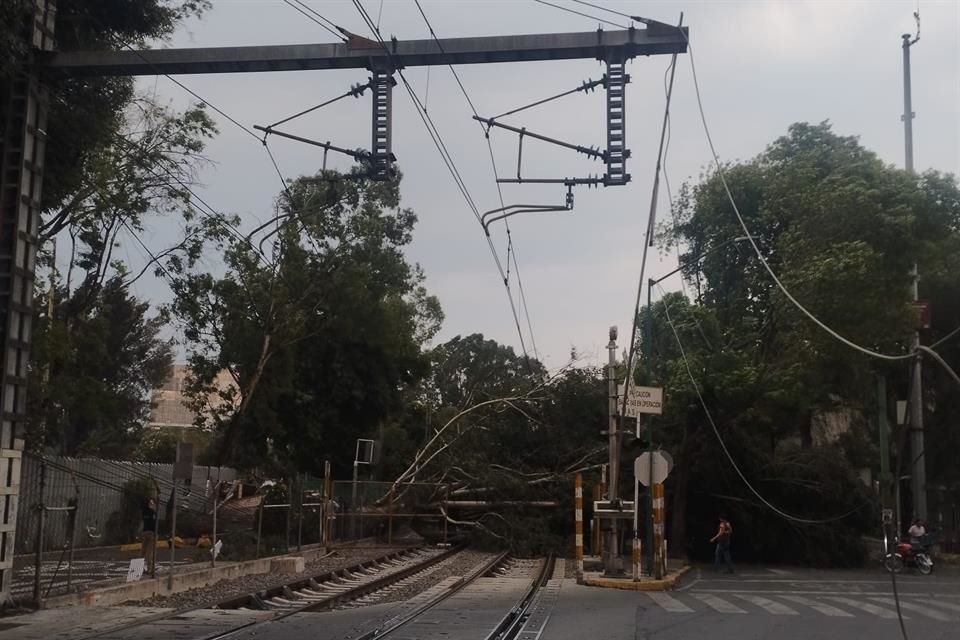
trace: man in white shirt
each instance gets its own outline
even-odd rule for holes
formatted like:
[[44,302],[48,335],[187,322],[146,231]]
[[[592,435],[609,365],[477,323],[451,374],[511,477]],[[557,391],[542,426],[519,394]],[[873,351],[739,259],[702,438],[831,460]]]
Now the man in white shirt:
[[912,545],[921,545],[926,534],[925,527],[920,519],[915,519],[912,525],[907,532]]

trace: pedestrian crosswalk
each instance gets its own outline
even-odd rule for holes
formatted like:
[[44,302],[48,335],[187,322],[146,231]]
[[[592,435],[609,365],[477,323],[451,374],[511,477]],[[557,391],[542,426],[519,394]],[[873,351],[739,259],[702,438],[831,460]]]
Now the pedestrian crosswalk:
[[[863,593],[843,595],[802,595],[790,593],[768,593],[725,591],[715,592],[692,590],[684,593],[648,592],[643,594],[654,607],[673,614],[695,614],[703,610],[736,615],[759,613],[777,616],[819,615],[834,618],[849,618],[866,615],[884,619],[897,619],[896,602],[892,597]],[[943,622],[960,622],[960,597],[942,596],[944,597],[900,598],[900,608],[904,618],[921,618]]]

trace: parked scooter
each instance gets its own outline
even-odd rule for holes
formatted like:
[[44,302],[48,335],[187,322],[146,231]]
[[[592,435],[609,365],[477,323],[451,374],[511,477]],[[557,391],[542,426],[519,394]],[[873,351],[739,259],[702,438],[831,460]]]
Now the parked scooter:
[[933,561],[929,552],[929,544],[925,538],[920,544],[913,544],[908,539],[897,542],[895,550],[887,554],[883,564],[889,572],[900,573],[905,566],[914,567],[923,575],[929,575],[933,569]]

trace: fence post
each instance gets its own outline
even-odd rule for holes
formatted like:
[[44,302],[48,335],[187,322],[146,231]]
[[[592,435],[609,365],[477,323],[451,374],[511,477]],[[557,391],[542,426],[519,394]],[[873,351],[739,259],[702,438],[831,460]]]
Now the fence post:
[[154,518],[153,547],[151,552],[150,571],[151,578],[156,578],[157,554],[157,550],[159,539],[159,513],[161,493],[159,482],[154,476],[153,478],[154,492],[156,497],[155,501],[155,507],[156,513]]
[[79,511],[79,494],[80,496],[79,486],[75,485],[75,496],[73,500],[73,509],[70,513],[68,522],[69,532],[69,545],[68,564],[67,587],[67,593],[70,593],[72,586],[72,580],[74,560],[74,551],[76,543],[76,527]]
[[213,495],[212,531],[210,544],[211,562],[211,567],[216,567],[216,551],[215,551],[217,536],[217,516],[219,499],[218,499],[220,484],[219,480],[214,488]]
[[176,529],[178,492],[178,480],[174,479],[173,484],[172,512],[170,538],[170,544],[168,586],[168,590],[172,591],[174,578]]
[[447,512],[448,506],[447,504],[449,496],[449,485],[445,485],[444,490],[443,506],[441,511],[443,523],[443,543],[446,544],[448,535],[448,525]]
[[393,515],[394,490],[392,485],[388,494],[388,503],[387,507],[388,513],[388,524],[387,541],[388,545],[392,544]]
[[262,524],[264,507],[263,503],[265,496],[261,496],[261,501],[259,505],[258,514],[257,536],[256,539],[256,549],[255,558],[259,558],[260,556],[261,539],[262,531]]
[[576,580],[578,584],[583,584],[583,498],[582,473],[577,473],[575,477],[575,547],[576,569]]
[[41,575],[42,565],[43,543],[46,509],[44,501],[45,497],[46,471],[46,463],[45,458],[40,457],[40,480],[39,484],[40,498],[37,508],[38,512],[38,527],[36,537],[35,564],[33,594],[34,600],[39,608],[41,604]]
[[285,553],[289,553],[290,547],[290,539],[293,498],[293,479],[289,477],[287,479],[287,491],[288,495],[287,500],[287,505],[285,511],[286,516],[285,521],[285,546],[284,544]]
[[330,512],[332,504],[331,462],[328,459],[324,464],[323,502],[321,522],[321,537],[325,552],[328,551],[330,536],[330,529],[332,525],[332,520]]
[[303,474],[299,473],[297,475],[297,524],[298,528],[296,549],[299,553],[302,547],[303,511]]

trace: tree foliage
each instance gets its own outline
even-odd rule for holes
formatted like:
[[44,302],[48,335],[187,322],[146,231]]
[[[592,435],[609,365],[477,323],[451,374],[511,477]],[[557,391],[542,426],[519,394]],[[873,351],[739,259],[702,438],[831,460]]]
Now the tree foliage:
[[[278,199],[276,216],[244,238],[217,221],[199,220],[205,245],[218,248],[227,270],[219,277],[205,269],[199,249],[186,261],[173,260],[169,266],[176,275],[173,309],[193,350],[189,360],[194,374],[191,393],[219,435],[221,451],[233,465],[321,471],[323,458],[331,459],[341,473],[350,467],[355,437],[369,437],[392,412],[400,411],[404,388],[414,385],[427,373],[428,363],[421,351],[422,342],[433,336],[442,318],[439,303],[425,292],[421,270],[406,261],[402,248],[409,243],[416,217],[411,210],[399,208],[398,183],[372,183],[358,172],[346,177],[327,172],[293,180]],[[216,373],[227,369],[237,383],[219,407],[210,407],[209,396]]]
[[[172,342],[161,338],[160,333],[167,320],[164,314],[149,316],[149,305],[138,300],[128,292],[122,271],[109,279],[95,295],[89,296],[82,288],[70,295],[62,287],[52,290],[62,301],[49,316],[43,295],[38,301],[32,356],[28,445],[36,450],[51,446],[65,456],[82,454],[124,458],[135,446],[150,409],[149,392],[161,384],[169,373],[173,354]],[[80,315],[72,312],[77,299],[82,299],[85,311]]]
[[[129,294],[128,287],[153,266],[151,261],[135,274],[116,257],[122,239],[142,233],[146,215],[190,210],[187,190],[203,157],[204,141],[216,131],[201,104],[179,113],[136,95],[132,77],[79,77],[47,71],[42,79],[50,93],[43,192],[38,265],[48,278],[36,298],[37,319],[31,365],[29,442],[35,447],[53,446],[62,452],[118,456],[130,453],[149,409],[148,392],[164,378],[172,356],[172,345],[159,337],[166,320],[162,314],[149,317],[149,307]],[[101,2],[57,1],[55,42],[60,50],[133,48],[168,37],[185,18],[202,14],[210,5],[206,0],[109,0]],[[33,64],[29,41],[35,3],[31,0],[8,0],[0,8],[0,82],[8,80]],[[68,256],[57,259],[56,242],[68,245]],[[159,253],[162,257],[183,248],[175,247]],[[62,274],[56,266],[65,262],[68,266]]]
[[[875,428],[875,376],[880,372],[902,387],[908,368],[875,360],[842,345],[803,315],[779,290],[746,241],[730,241],[744,235],[718,175],[712,174],[681,190],[675,224],[662,235],[666,243],[680,242],[697,305],[678,294],[668,294],[640,317],[651,328],[651,338],[641,345],[639,379],[668,388],[667,412],[656,423],[655,442],[673,450],[678,469],[671,479],[674,536],[691,541],[688,551],[706,553],[705,539],[718,512],[726,512],[747,526],[737,528],[746,551],[764,559],[809,559],[842,564],[858,557],[859,533],[870,528],[876,497],[854,478],[855,465],[877,467]],[[920,293],[933,295],[936,287],[956,288],[956,277],[945,273],[956,257],[960,200],[954,178],[931,172],[918,178],[884,164],[855,139],[836,135],[828,124],[800,124],[794,125],[757,158],[724,168],[731,193],[763,256],[788,290],[822,321],[853,342],[884,353],[906,353],[915,317],[910,305],[909,270],[914,259],[933,277]],[[733,460],[760,495],[773,504],[806,520],[840,516],[836,522],[811,525],[788,520],[765,506],[736,473],[702,407],[673,333],[675,327],[695,381]],[[838,415],[846,433],[833,438],[813,426]]]

